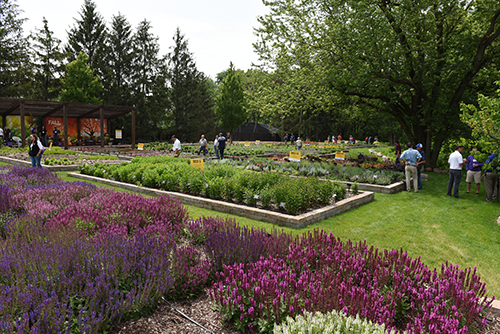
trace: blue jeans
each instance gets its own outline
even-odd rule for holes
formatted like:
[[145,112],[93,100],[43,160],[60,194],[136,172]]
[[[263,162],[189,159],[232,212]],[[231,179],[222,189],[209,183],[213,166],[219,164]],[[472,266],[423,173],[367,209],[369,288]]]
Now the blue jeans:
[[[449,172],[449,179],[447,195],[452,197],[452,188],[453,190],[453,195],[456,199],[457,198],[459,197],[459,193],[458,191],[461,178],[461,170],[456,170],[450,169]],[[454,190],[453,188],[454,185]]]
[[42,168],[41,163],[43,153],[38,156],[40,157],[35,157],[36,159],[36,166]]
[[421,175],[422,165],[418,165],[420,166],[417,166],[418,180],[418,188],[420,191],[423,187],[422,186]]
[[36,167],[37,165],[37,157],[35,156],[30,156],[31,164],[32,162],[32,167]]
[[219,158],[219,151],[217,147],[218,146],[214,146],[215,153],[217,157],[218,160]]

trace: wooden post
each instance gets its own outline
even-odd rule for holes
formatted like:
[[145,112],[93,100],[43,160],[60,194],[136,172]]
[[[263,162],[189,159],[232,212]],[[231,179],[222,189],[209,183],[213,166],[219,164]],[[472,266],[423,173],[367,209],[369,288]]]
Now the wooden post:
[[25,134],[26,131],[25,126],[25,105],[24,101],[21,101],[20,104],[20,114],[21,132],[21,138],[22,142],[21,146],[23,147],[26,145]]
[[5,128],[7,126],[6,119],[6,115],[2,115],[2,128]]
[[68,150],[68,121],[66,104],[64,104],[63,107],[63,119],[64,137],[64,149]]
[[104,147],[104,119],[103,108],[104,107],[100,106],[100,135],[101,147]]
[[80,143],[80,139],[81,137],[83,141],[83,137],[81,135],[81,119],[79,118],[77,118],[77,137],[78,143]]
[[136,116],[135,112],[135,108],[132,108],[132,112],[131,121],[132,125],[131,132],[132,148],[135,148],[135,140],[136,142],[135,133],[135,116]]

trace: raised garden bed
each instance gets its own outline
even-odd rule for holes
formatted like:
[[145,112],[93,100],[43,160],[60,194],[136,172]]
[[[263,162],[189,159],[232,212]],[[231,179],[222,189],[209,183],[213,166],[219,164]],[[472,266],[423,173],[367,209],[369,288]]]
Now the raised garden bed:
[[374,192],[361,192],[357,195],[354,195],[330,205],[301,214],[296,216],[238,204],[175,192],[159,190],[111,180],[75,173],[68,173],[69,176],[89,181],[96,181],[105,184],[153,196],[169,195],[168,196],[180,199],[183,204],[191,205],[222,212],[264,221],[282,226],[286,226],[294,228],[301,228],[314,223],[350,210],[370,202],[374,200]]

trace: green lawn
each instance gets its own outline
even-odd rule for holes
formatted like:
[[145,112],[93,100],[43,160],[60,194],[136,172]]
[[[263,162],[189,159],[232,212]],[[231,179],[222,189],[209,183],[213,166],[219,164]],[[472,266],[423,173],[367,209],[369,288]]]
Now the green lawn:
[[[470,194],[465,194],[466,184],[463,178],[461,184],[460,199],[446,196],[448,176],[429,172],[429,181],[423,183],[424,189],[418,193],[406,192],[390,195],[376,193],[374,201],[338,216],[327,219],[300,230],[284,229],[293,233],[302,233],[318,228],[330,232],[344,240],[350,239],[354,241],[366,239],[368,243],[382,249],[403,249],[413,257],[419,257],[431,268],[438,268],[447,261],[462,268],[477,267],[482,279],[486,282],[489,295],[500,295],[500,226],[495,222],[500,214],[500,206],[499,202],[487,203],[483,183],[479,195],[475,194],[475,186]],[[191,206],[188,206],[190,217],[197,218],[203,216],[215,216],[235,218],[241,224],[269,229],[274,228],[272,224]],[[64,171],[57,174],[65,181],[74,181],[78,179],[68,177]]]

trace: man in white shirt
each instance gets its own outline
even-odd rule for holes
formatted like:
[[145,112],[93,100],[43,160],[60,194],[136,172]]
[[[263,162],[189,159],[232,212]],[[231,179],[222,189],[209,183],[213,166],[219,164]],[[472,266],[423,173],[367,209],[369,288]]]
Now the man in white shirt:
[[447,194],[448,196],[452,196],[452,189],[454,185],[453,197],[459,198],[458,191],[461,178],[462,165],[467,161],[462,157],[461,153],[463,150],[463,145],[458,145],[455,152],[451,153],[448,162],[450,166],[449,175],[449,180]]
[[3,128],[0,127],[0,146],[4,145],[3,144]]
[[181,144],[179,139],[174,135],[173,134],[172,139],[174,142],[173,148],[172,149],[174,152],[174,157],[179,157],[181,150]]

